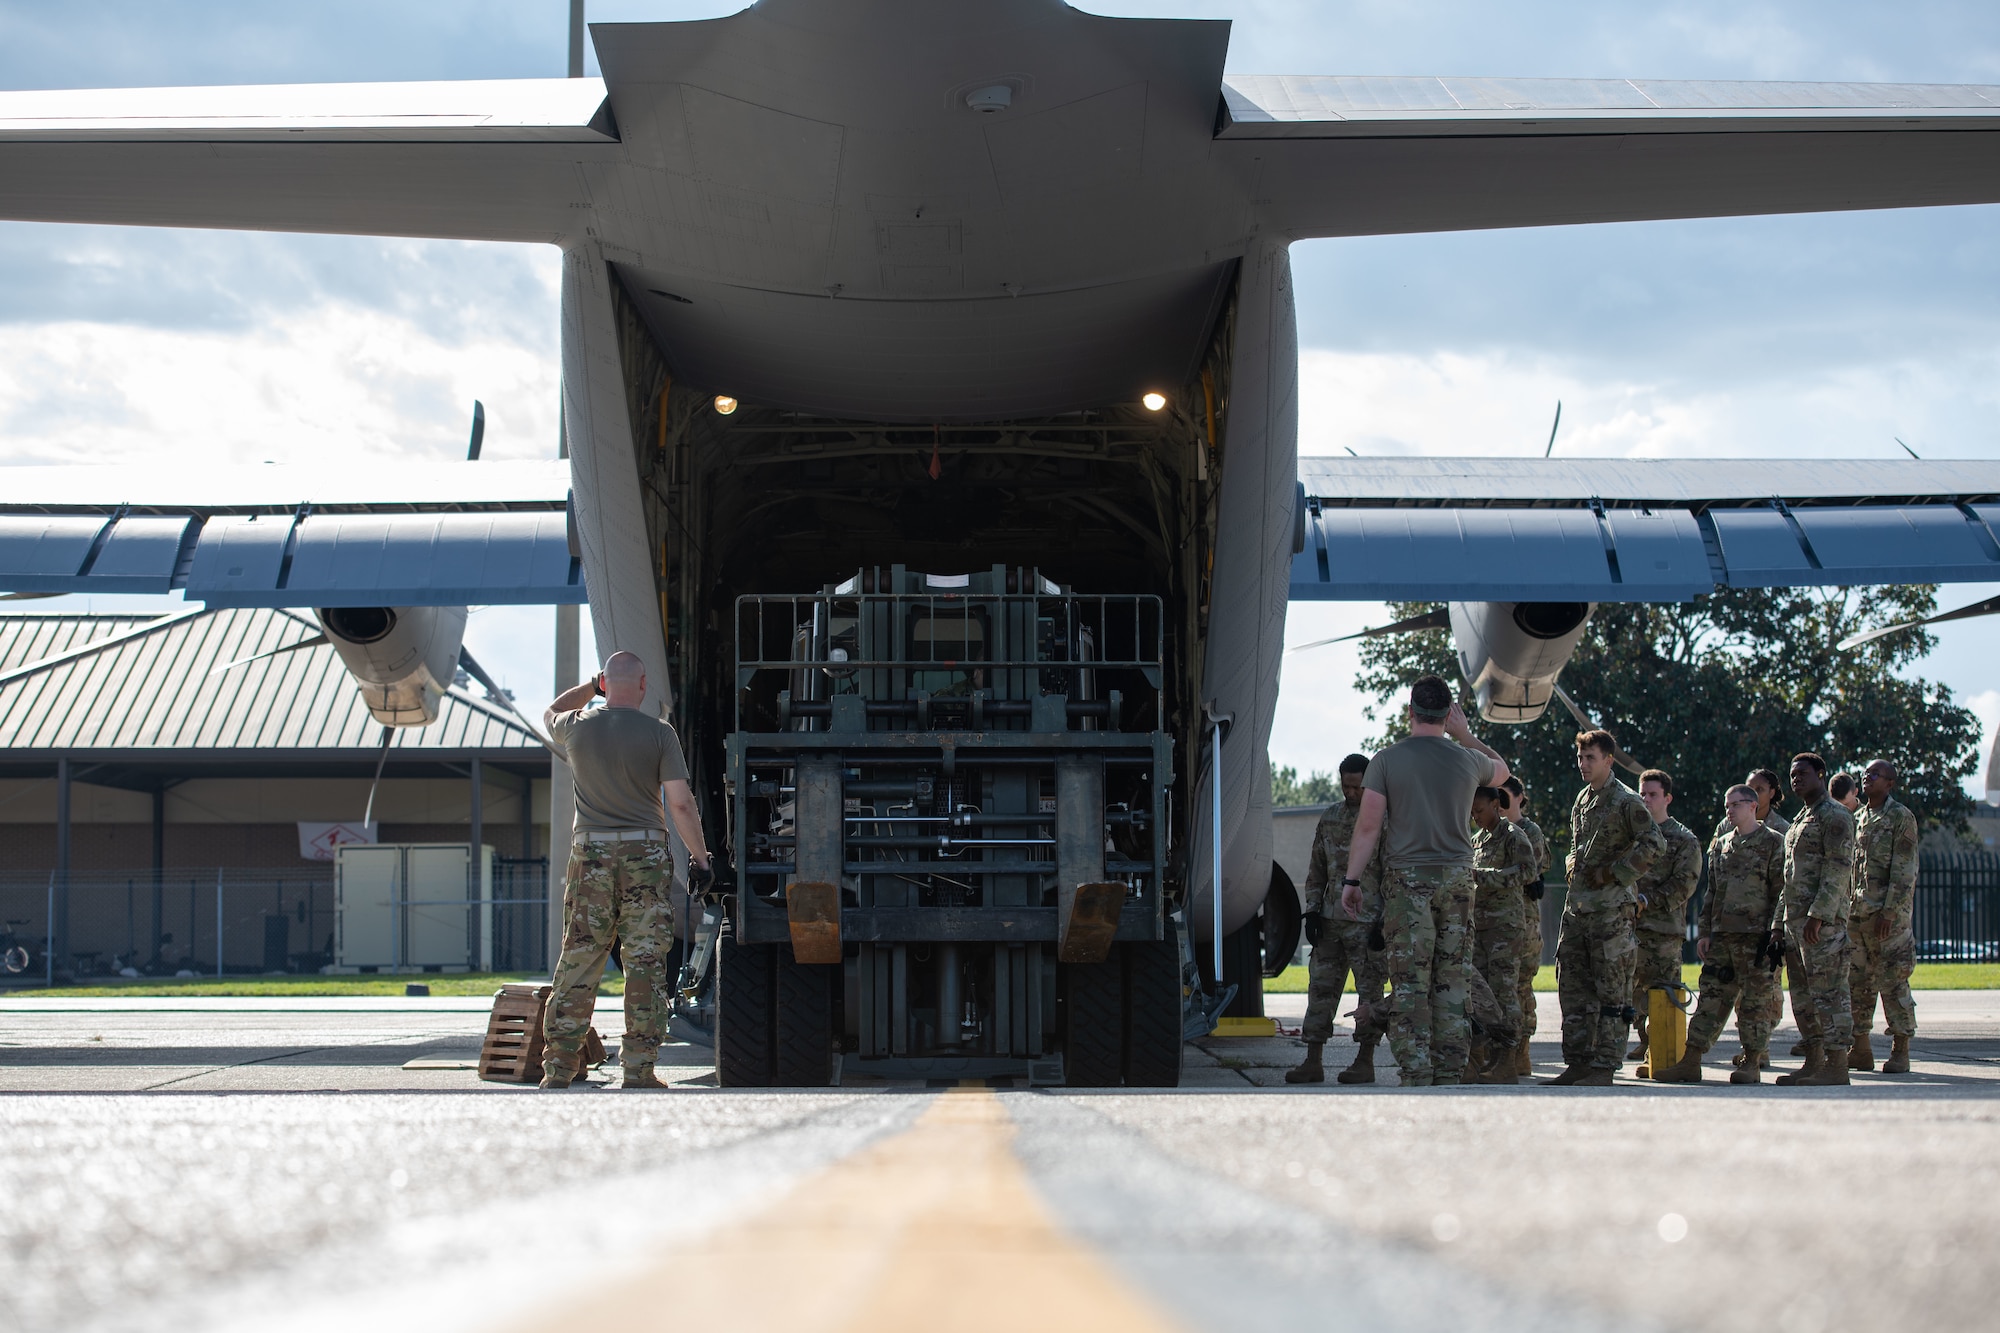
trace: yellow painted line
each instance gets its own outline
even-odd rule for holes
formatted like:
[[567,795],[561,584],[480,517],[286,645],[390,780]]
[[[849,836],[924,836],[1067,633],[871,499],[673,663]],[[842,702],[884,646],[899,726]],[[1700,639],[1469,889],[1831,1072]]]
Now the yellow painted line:
[[[911,1128],[814,1175],[761,1213],[674,1249],[671,1261],[611,1291],[592,1291],[588,1306],[618,1325],[661,1328],[899,1333],[1088,1329],[1092,1333],[1162,1333],[1179,1327],[1165,1312],[1057,1225],[1011,1150],[1016,1127],[991,1089],[962,1087],[943,1093]],[[518,1327],[545,1330],[550,1324],[539,1320]]]

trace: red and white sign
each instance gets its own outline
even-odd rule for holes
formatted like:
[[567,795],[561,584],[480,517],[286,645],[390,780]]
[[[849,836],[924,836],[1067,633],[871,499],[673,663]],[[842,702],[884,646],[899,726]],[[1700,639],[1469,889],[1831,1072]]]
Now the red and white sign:
[[336,848],[346,844],[374,844],[377,840],[379,825],[373,822],[364,824],[358,821],[329,823],[301,821],[297,824],[301,857],[306,860],[331,862],[336,859]]

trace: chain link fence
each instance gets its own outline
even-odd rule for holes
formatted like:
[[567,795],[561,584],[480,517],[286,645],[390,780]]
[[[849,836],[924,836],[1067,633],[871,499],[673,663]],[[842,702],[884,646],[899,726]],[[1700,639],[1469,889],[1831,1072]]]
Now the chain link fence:
[[[0,985],[122,977],[227,976],[315,973],[334,963],[336,920],[334,869],[330,864],[287,869],[219,867],[72,872],[65,882],[53,872],[0,872]],[[493,967],[528,974],[548,970],[547,861],[543,858],[495,858],[492,877]]]

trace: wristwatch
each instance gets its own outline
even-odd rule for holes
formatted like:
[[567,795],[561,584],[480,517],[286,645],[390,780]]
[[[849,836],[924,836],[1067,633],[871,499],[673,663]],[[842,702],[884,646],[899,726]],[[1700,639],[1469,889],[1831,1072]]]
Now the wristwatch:
[[1360,886],[1362,881],[1355,878],[1344,878],[1342,882],[1343,886]]

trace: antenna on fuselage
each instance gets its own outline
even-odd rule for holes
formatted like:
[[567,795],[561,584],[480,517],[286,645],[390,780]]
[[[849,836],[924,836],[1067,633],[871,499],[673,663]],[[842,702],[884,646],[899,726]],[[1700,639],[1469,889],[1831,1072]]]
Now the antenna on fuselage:
[[569,19],[568,78],[584,78],[585,0],[570,0]]

